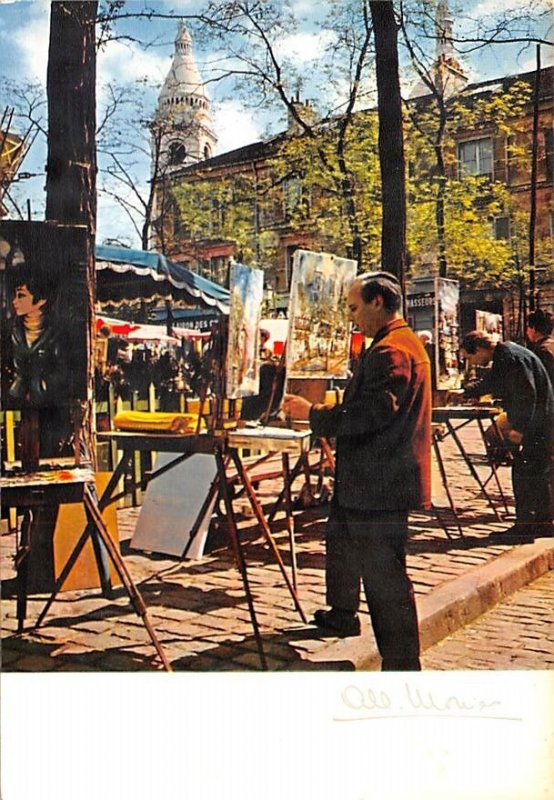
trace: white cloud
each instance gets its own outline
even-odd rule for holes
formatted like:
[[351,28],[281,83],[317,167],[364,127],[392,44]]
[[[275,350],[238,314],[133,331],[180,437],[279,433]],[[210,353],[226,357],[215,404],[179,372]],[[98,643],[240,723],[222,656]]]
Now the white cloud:
[[[518,63],[518,71],[524,72],[536,70],[536,55],[533,51],[532,55]],[[543,68],[554,65],[554,48],[545,48],[541,50],[541,67]]]
[[218,139],[217,152],[223,153],[257,141],[262,137],[253,116],[237,101],[229,100],[217,104],[213,109],[214,125]]
[[320,8],[320,4],[315,0],[292,0],[291,6],[295,16],[310,15],[317,13]]
[[171,56],[161,56],[151,51],[145,50],[135,43],[126,43],[119,41],[112,41],[98,54],[98,76],[102,82],[109,82],[113,80],[120,82],[133,82],[147,77],[154,82],[162,82],[167,74],[171,63]]
[[[127,43],[120,41],[112,41],[98,53],[97,65],[100,82],[115,80],[119,82],[133,82],[146,76],[153,81],[163,81],[168,72],[172,56],[162,56],[151,51],[145,50],[135,43]],[[50,0],[33,0],[33,18],[31,22],[13,31],[11,35],[14,43],[18,48],[22,59],[21,73],[30,79],[40,79],[45,85],[48,56],[50,13]]]
[[45,86],[48,57],[49,34],[50,24],[50,4],[44,0],[36,0],[33,6],[33,18],[31,22],[17,29],[11,34],[13,42],[19,49],[22,59],[21,74],[30,80],[39,79]]
[[337,39],[337,35],[332,31],[326,29],[316,33],[298,33],[292,34],[279,43],[276,49],[279,57],[290,59],[298,64],[304,64],[308,62],[313,61],[322,55],[326,47],[334,43]]

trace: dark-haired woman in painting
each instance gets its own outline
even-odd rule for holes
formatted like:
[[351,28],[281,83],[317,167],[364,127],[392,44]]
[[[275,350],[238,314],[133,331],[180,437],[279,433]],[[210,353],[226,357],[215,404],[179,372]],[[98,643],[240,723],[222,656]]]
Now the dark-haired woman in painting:
[[11,337],[12,355],[12,375],[7,394],[7,406],[20,409],[38,409],[40,422],[40,457],[50,457],[68,455],[72,452],[69,440],[71,432],[69,405],[71,370],[69,359],[71,344],[53,308],[54,288],[45,276],[37,269],[25,264],[10,269],[10,282],[13,294],[12,307],[14,317]]

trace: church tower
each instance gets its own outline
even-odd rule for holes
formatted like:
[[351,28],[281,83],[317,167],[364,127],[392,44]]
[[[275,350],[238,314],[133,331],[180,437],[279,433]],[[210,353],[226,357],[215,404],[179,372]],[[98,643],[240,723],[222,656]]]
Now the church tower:
[[152,126],[152,172],[155,172],[154,161],[159,156],[158,171],[166,172],[184,166],[188,166],[211,157],[215,154],[217,138],[213,128],[210,99],[204,86],[192,52],[192,39],[183,22],[180,22],[175,42],[175,50],[171,66],[159,96],[157,110]]
[[454,19],[449,9],[447,0],[439,0],[435,24],[436,38],[436,53],[437,61],[453,59],[454,55],[453,42],[453,29]]
[[[450,11],[447,0],[439,0],[435,20],[436,58],[433,67],[428,73],[428,77],[439,91],[442,96],[446,99],[461,91],[468,82],[468,76],[454,54],[453,35],[454,19]],[[431,94],[429,89],[424,80],[419,80],[409,96],[415,98]]]

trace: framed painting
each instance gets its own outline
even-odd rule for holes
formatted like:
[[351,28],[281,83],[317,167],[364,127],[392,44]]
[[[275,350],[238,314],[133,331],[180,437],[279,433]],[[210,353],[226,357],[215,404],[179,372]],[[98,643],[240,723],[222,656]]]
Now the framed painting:
[[57,226],[40,222],[0,221],[1,387],[1,410],[18,410],[37,409],[40,421],[40,457],[55,457],[70,454],[69,439],[72,433],[70,410],[73,400],[87,399],[88,317],[89,301],[86,276],[87,233],[84,227]]
[[440,278],[436,278],[436,317],[438,346],[437,351],[437,388],[441,390],[459,388],[461,379],[458,361],[459,339],[459,281]]
[[347,375],[350,346],[350,324],[344,296],[356,273],[357,265],[356,261],[335,256],[331,254],[297,250],[294,255],[288,315],[289,319],[287,346],[287,378],[343,378]]
[[226,398],[239,398],[259,394],[259,333],[263,295],[263,271],[236,263],[231,265],[230,276],[230,306],[228,343],[226,365]]
[[496,342],[503,341],[503,326],[502,315],[500,314],[482,310],[475,310],[475,328],[492,336]]

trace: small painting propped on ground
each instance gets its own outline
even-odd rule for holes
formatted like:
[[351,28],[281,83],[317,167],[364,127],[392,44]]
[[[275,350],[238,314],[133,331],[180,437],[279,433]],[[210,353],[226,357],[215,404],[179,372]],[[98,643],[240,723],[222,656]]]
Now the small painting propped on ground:
[[292,378],[343,378],[347,375],[350,345],[350,325],[344,295],[355,276],[357,265],[356,261],[335,256],[331,254],[298,250],[294,253],[289,310],[289,327],[287,349],[287,377]]
[[73,425],[69,415],[72,400],[84,400],[87,396],[87,331],[88,295],[84,259],[86,252],[86,232],[85,228],[57,227],[36,222],[1,222],[0,228],[1,350],[1,387],[2,409],[36,410],[40,419],[40,457],[70,456]]
[[226,397],[231,398],[240,398],[257,394],[259,390],[259,333],[263,295],[263,271],[236,263],[231,266],[230,279],[230,305],[228,345],[226,367]]

